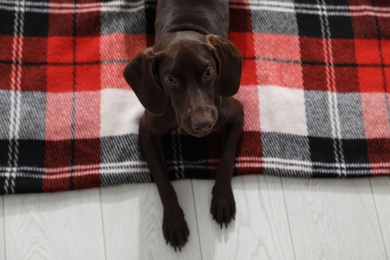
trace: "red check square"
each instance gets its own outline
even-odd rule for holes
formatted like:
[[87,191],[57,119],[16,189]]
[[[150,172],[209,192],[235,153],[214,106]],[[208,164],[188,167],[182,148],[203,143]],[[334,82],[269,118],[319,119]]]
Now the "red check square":
[[137,54],[146,48],[146,36],[144,35],[115,34],[105,35],[101,36],[101,60],[130,60],[134,58]]
[[361,92],[383,92],[384,88],[383,75],[381,67],[359,67],[358,70],[358,77],[360,89]]
[[100,5],[95,5],[88,8],[91,9],[89,10],[94,9],[94,11],[86,12],[78,12],[76,16],[76,21],[77,25],[76,30],[77,37],[96,36],[100,36],[101,24],[101,20]]
[[[100,161],[100,139],[93,138],[91,139],[76,139],[75,142],[75,164],[78,165],[99,165]],[[99,170],[97,168],[97,171],[93,174],[98,174]]]
[[47,140],[55,140],[70,139],[72,135],[73,98],[73,93],[68,92],[66,93],[47,93],[46,104],[46,115],[45,138]]
[[[14,37],[5,35],[1,35],[0,40],[0,44],[1,48],[0,49],[0,61],[12,61],[13,45],[14,41],[18,40],[17,39],[17,37]],[[4,75],[6,74],[2,74],[0,75]],[[1,89],[1,85],[0,87]]]
[[237,171],[238,175],[259,174],[263,174],[262,162],[258,159],[262,158],[262,149],[261,132],[253,131],[243,132],[241,140],[239,146],[237,156]]
[[267,58],[284,61],[283,60],[291,62],[292,61],[299,62],[301,58],[299,36],[285,35],[272,34],[260,33],[255,33],[253,39],[255,47],[255,51],[256,57],[263,58]]
[[253,33],[235,32],[230,32],[229,35],[229,39],[237,48],[241,53],[244,58],[253,58],[255,55],[255,51],[253,37]]
[[101,69],[100,65],[80,65],[76,66],[76,91],[89,91],[100,90],[101,88],[101,82],[100,77]]
[[[145,36],[143,35],[126,35],[122,38],[125,41],[123,45],[125,48],[124,56],[120,56],[117,58],[122,59],[129,59],[133,58],[140,52],[145,49],[147,40]],[[110,53],[114,53],[115,49],[111,49]],[[124,52],[118,51],[118,54],[122,54]]]
[[42,91],[42,92],[46,91],[46,70],[45,66],[23,66],[22,68],[21,89],[24,91]]
[[383,173],[383,167],[379,167],[381,166],[377,164],[388,164],[388,160],[390,152],[390,139],[368,139],[367,142],[367,151],[369,160],[372,165],[371,170],[373,174],[378,174],[389,173],[385,170]]
[[52,36],[71,36],[74,34],[73,31],[74,26],[73,25],[73,13],[68,13],[54,12],[49,10],[49,37]]
[[379,44],[378,40],[372,39],[355,39],[355,43],[356,61],[359,64],[371,65],[375,65],[380,64],[381,61],[379,49]]
[[[390,33],[390,19],[389,15],[379,15],[378,18],[378,24],[380,28],[381,38],[385,39],[389,39]],[[389,10],[389,2],[387,1],[383,1],[377,1],[375,2],[380,2],[382,6],[386,8],[386,14],[388,14]],[[377,3],[376,6],[378,6]]]
[[259,84],[262,85],[274,85],[287,87],[291,88],[302,89],[303,87],[302,67],[301,64],[293,64],[281,62],[273,61],[257,61],[257,68]]
[[0,75],[3,75],[1,76],[0,77],[0,89],[5,90],[10,90],[12,89],[11,82],[12,66],[10,66],[7,64],[0,64]]
[[302,65],[303,79],[304,89],[309,90],[328,91],[327,81],[326,74],[326,70],[325,66],[321,65]]
[[381,44],[382,54],[384,62],[385,65],[390,66],[390,40],[381,40]]
[[[378,93],[362,93],[361,96],[362,109],[365,129],[365,135],[367,139],[382,138],[390,138],[390,129],[388,119],[388,112],[386,108],[387,104],[386,96],[382,93]],[[378,151],[373,151],[371,152],[375,153]]]
[[386,67],[385,69],[384,67],[384,72],[387,82],[387,84],[385,88],[384,87],[382,91],[384,91],[388,93],[390,93],[390,82],[389,84],[390,78],[390,67]]
[[74,74],[73,70],[74,70],[73,66],[49,66],[51,65],[47,66],[47,91],[50,92],[68,92],[73,91],[74,85],[74,79],[73,81]]
[[75,139],[87,139],[98,138],[100,135],[100,122],[101,114],[100,116],[101,106],[101,91],[83,91],[76,93],[75,104],[75,116],[74,120],[75,124],[74,128],[75,130]]
[[342,39],[332,39],[331,42],[331,49],[332,53],[333,63],[338,64],[348,64],[353,65],[356,63],[354,43],[354,40]]
[[72,37],[55,37],[53,36],[48,38],[47,49],[47,61],[50,66],[50,63],[72,63],[74,59],[73,51],[69,50],[73,50],[74,40]]
[[76,46],[76,62],[80,63],[81,62],[96,62],[100,61],[100,37],[79,37],[81,38],[77,38],[75,42]]
[[244,131],[255,131],[260,129],[260,124],[259,101],[259,93],[258,86],[242,86],[239,90],[235,97],[237,100],[241,101],[244,111],[245,116],[244,119],[244,125],[243,127]]
[[243,65],[241,79],[240,85],[254,85],[258,84],[257,71],[256,73],[257,62],[254,60],[245,60],[243,61]]
[[333,66],[335,78],[335,87],[338,93],[339,92],[359,92],[359,83],[357,75],[358,75],[358,71],[356,67],[352,66],[345,66],[337,67],[338,66],[334,67]]
[[[358,15],[360,16],[351,16],[352,25],[353,25],[355,39],[377,39],[378,37],[377,32],[377,28],[375,16],[369,15],[362,16]],[[357,6],[361,5],[361,1],[359,0],[351,0],[350,4],[356,6]]]
[[312,38],[308,37],[300,37],[299,39],[300,43],[301,57],[303,63],[308,62],[313,62],[324,63],[325,59],[324,53],[323,40],[321,39]]
[[111,88],[126,89],[126,90],[130,89],[129,85],[126,82],[123,76],[123,72],[126,65],[125,63],[108,63],[106,64],[102,64],[101,67],[101,88],[104,89]]
[[48,40],[47,38],[39,37],[25,37],[23,40],[23,62],[40,63],[45,63],[46,61],[47,52],[48,48]]

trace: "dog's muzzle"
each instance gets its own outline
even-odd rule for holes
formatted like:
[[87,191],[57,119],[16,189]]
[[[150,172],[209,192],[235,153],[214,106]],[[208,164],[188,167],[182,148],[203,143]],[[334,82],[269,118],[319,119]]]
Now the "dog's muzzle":
[[218,118],[218,112],[215,106],[207,106],[205,107],[198,107],[192,110],[185,116],[180,120],[178,121],[181,127],[188,133],[196,137],[201,137],[209,134],[216,123]]

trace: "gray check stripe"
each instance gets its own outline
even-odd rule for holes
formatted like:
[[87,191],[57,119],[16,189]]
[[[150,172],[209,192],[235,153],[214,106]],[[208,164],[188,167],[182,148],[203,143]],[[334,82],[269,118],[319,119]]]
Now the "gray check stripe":
[[[336,162],[342,167],[337,170],[340,176],[347,174],[345,167],[344,168],[345,162],[343,155],[342,145],[341,140],[341,131],[338,102],[338,99],[335,80],[335,71],[334,67],[330,66],[325,67],[327,81],[328,93],[328,97],[330,113],[330,117],[333,139],[334,153]],[[322,8],[325,4],[325,0],[318,0],[319,6],[320,18],[322,38],[323,47],[325,59],[325,62],[329,64],[333,64],[333,53],[331,41],[331,35],[327,11]],[[324,5],[320,5],[321,2]]]
[[[256,168],[260,166],[270,170],[280,170],[284,172],[299,171],[306,173],[307,177],[311,177],[312,172],[313,173],[334,174],[338,169],[343,168],[348,169],[348,174],[357,175],[363,175],[374,174],[387,173],[390,168],[390,163],[380,163],[376,164],[362,163],[330,163],[316,162],[295,160],[276,158],[243,158],[239,157],[237,160],[238,164],[243,163],[248,167],[252,167]],[[295,173],[290,175],[295,177]]]
[[304,3],[281,2],[277,1],[249,1],[249,5],[243,5],[240,2],[230,1],[230,7],[238,9],[249,9],[253,11],[265,11],[287,13],[294,13],[312,15],[321,15],[321,10],[326,10],[329,17],[330,16],[371,16],[386,17],[390,17],[390,7],[374,7],[367,5],[344,6],[338,5],[327,5],[324,3],[311,4],[309,3],[302,4]]
[[24,7],[23,2],[15,9],[14,28],[14,39],[12,47],[12,60],[13,62],[11,76],[10,115],[9,139],[8,152],[8,165],[10,170],[5,172],[4,191],[6,194],[15,193],[15,188],[16,170],[18,165],[19,147],[19,141],[18,143],[20,126],[21,102],[21,78],[22,69],[21,65],[23,48],[23,40],[24,14]]
[[[24,8],[25,12],[40,13],[53,13],[60,14],[73,13],[76,8],[78,13],[103,12],[136,12],[144,9],[144,2],[142,1],[129,2],[117,1],[102,3],[90,3],[78,4],[58,3],[24,2]],[[0,3],[0,9],[8,11],[14,11],[14,9],[21,5],[17,2],[11,2],[2,0]]]
[[[230,1],[230,7],[237,9],[248,9],[274,12],[293,13],[313,15],[320,15],[319,9],[326,10],[329,17],[330,16],[367,16],[390,17],[390,7],[374,7],[366,5],[355,6],[327,5],[324,3],[314,4],[290,3],[274,1],[249,1],[250,6],[245,6],[240,2]],[[128,1],[111,1],[113,2],[101,3],[90,3],[76,4],[79,13],[90,12],[136,12],[144,9],[146,5],[151,5],[151,7],[155,7],[155,5],[148,2],[138,1],[126,2]],[[25,12],[46,13],[58,13],[63,14],[68,13],[72,13],[75,6],[74,4],[64,3],[47,3],[27,1],[25,4]],[[4,0],[0,0],[0,9],[10,11],[14,11],[16,6],[21,5],[17,2]]]

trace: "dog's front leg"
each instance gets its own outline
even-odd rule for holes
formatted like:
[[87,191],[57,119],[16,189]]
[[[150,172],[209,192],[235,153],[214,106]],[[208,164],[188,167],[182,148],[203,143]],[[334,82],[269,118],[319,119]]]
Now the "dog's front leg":
[[156,133],[156,128],[152,128],[150,122],[150,118],[144,115],[140,123],[139,134],[140,144],[149,167],[157,187],[163,206],[164,213],[163,220],[163,234],[167,242],[167,244],[170,243],[172,247],[180,249],[186,244],[189,234],[189,229],[184,217],[183,209],[179,205],[176,193],[169,180],[167,170],[163,146],[160,133]]
[[231,180],[233,172],[234,164],[238,146],[242,131],[243,123],[243,110],[241,104],[236,100],[232,98],[229,98],[225,100],[223,107],[221,107],[223,113],[221,114],[222,118],[221,120],[222,128],[222,148],[221,159],[216,172],[216,178],[212,193],[213,193],[211,207],[211,213],[216,222],[220,224],[222,229],[223,223],[227,228],[227,224],[230,223],[231,219],[235,217],[236,207],[231,185]]

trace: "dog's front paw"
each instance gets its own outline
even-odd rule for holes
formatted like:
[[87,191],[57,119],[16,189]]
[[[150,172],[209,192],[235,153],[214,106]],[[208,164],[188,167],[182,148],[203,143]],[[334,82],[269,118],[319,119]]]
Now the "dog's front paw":
[[214,186],[212,193],[213,194],[212,198],[211,207],[211,213],[216,222],[220,225],[222,229],[224,223],[227,229],[227,226],[235,216],[236,211],[236,207],[234,198],[233,193],[231,187],[220,187]]
[[175,250],[179,249],[181,252],[181,248],[185,245],[188,240],[189,234],[189,229],[184,217],[184,214],[181,208],[179,208],[174,210],[170,209],[164,210],[163,225],[163,233],[167,244],[169,243]]

